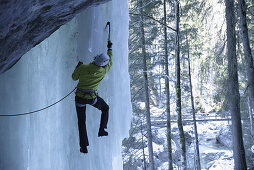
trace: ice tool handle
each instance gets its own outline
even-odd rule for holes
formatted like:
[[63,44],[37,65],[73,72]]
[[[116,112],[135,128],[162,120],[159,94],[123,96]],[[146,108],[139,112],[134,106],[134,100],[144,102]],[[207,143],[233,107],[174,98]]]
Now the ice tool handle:
[[109,30],[108,37],[108,41],[110,41],[110,22],[108,21],[106,25],[106,29],[108,25]]

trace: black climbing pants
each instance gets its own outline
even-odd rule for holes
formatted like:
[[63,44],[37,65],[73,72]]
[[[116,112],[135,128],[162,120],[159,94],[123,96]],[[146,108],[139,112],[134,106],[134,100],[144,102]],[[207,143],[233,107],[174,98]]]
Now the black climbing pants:
[[109,113],[109,107],[107,104],[101,97],[97,96],[97,98],[93,99],[86,99],[76,96],[75,99],[76,108],[78,121],[79,136],[80,142],[80,148],[88,146],[89,144],[86,127],[86,104],[92,105],[94,107],[102,111],[100,123],[100,128],[107,128],[107,125]]

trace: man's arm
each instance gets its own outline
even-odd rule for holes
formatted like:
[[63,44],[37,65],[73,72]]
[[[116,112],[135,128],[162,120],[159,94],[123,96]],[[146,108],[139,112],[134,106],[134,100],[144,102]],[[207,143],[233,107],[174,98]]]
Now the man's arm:
[[72,79],[75,81],[79,79],[79,74],[80,70],[79,72],[80,68],[79,70],[80,67],[79,66],[84,63],[80,62],[79,62],[76,67],[73,73],[72,74]]
[[109,41],[108,42],[107,48],[108,46],[107,55],[108,55],[110,59],[109,62],[105,68],[107,73],[109,71],[112,65],[112,59],[113,61],[112,56],[113,56],[112,51],[112,43],[113,42]]

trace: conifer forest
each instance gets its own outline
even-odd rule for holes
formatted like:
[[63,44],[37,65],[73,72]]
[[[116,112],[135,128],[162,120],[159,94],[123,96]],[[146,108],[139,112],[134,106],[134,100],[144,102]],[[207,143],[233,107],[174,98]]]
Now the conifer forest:
[[199,170],[203,169],[216,170],[230,169],[241,170],[254,169],[254,67],[253,63],[254,47],[254,0],[129,0],[129,67],[132,107],[133,115],[129,137],[124,139],[122,143],[123,170],[174,170]]

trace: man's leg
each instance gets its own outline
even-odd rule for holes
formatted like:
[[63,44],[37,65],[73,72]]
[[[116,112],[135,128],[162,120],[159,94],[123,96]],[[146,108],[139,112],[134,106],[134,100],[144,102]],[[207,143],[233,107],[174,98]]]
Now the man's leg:
[[107,136],[107,132],[103,130],[107,128],[108,119],[109,115],[109,107],[105,101],[100,97],[98,95],[97,100],[97,101],[93,106],[100,110],[101,110],[102,114],[101,113],[100,127],[100,131],[101,131],[103,132],[100,134],[103,134],[98,136]]
[[[84,103],[83,107],[79,107],[82,106],[78,104],[80,104],[78,100],[77,100],[76,101],[76,108],[78,120],[79,135],[80,141],[80,146],[81,148],[85,148],[89,145],[87,133],[86,126],[86,106]],[[76,98],[77,99],[77,96]]]

